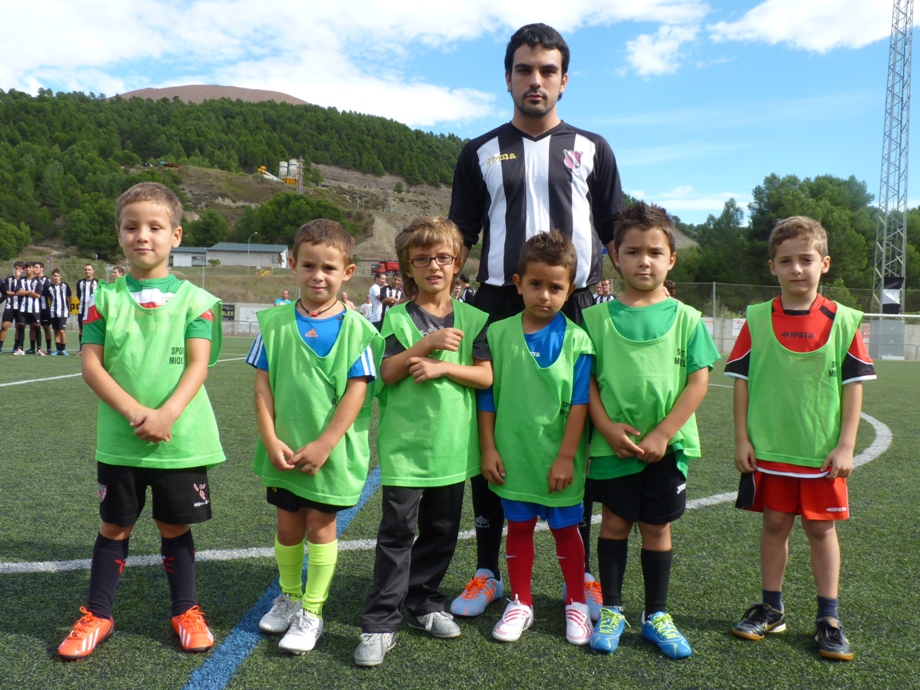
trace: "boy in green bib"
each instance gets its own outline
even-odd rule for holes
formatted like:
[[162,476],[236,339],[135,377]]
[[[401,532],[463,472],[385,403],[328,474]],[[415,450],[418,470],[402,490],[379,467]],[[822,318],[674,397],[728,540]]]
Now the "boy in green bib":
[[686,506],[687,467],[690,459],[700,457],[699,437],[694,414],[706,394],[710,367],[720,356],[697,310],[667,296],[661,286],[676,261],[674,223],[663,208],[641,202],[621,212],[615,225],[613,259],[627,286],[618,299],[591,307],[584,312],[584,326],[596,348],[596,385],[592,385],[589,413],[596,430],[591,441],[588,484],[603,503],[602,527],[598,542],[598,560],[604,606],[589,645],[597,652],[614,653],[625,626],[621,593],[627,558],[629,533],[637,522],[642,539],[641,563],[645,587],[645,605],[641,627],[642,634],[672,660],[691,656],[691,648],[666,609],[672,559],[670,523],[682,516]]
[[[284,634],[278,648],[295,655],[312,651],[323,632],[322,609],[328,595],[337,560],[336,513],[356,505],[367,477],[369,462],[368,432],[373,398],[373,383],[383,350],[383,340],[369,322],[337,299],[341,284],[350,279],[356,267],[352,260],[354,240],[344,227],[332,220],[319,219],[303,225],[296,234],[290,264],[302,294],[296,302],[258,312],[260,330],[246,361],[256,368],[255,409],[260,436],[252,468],[267,489],[267,501],[277,509],[277,533],[274,546],[281,592],[260,622],[261,631]],[[308,550],[307,583],[302,582],[304,558]]]
[[437,638],[459,637],[460,629],[444,608],[445,597],[438,589],[455,550],[459,529],[465,481],[479,471],[479,451],[475,407],[475,389],[483,389],[492,384],[492,370],[486,337],[487,314],[451,297],[455,273],[459,271],[462,239],[454,223],[440,218],[418,217],[398,234],[395,242],[406,293],[413,299],[389,308],[381,330],[386,342],[379,387],[380,417],[377,445],[381,474],[383,513],[377,537],[373,586],[361,621],[362,639],[354,654],[358,666],[378,666],[395,643],[404,605],[409,614],[409,624]]
[[585,332],[559,311],[575,289],[577,258],[572,240],[557,232],[537,234],[525,242],[513,280],[524,303],[524,313],[493,323],[487,330],[494,371],[493,387],[478,394],[478,409],[482,473],[501,500],[508,527],[506,550],[508,574],[514,597],[493,630],[493,637],[503,642],[515,642],[534,621],[531,585],[535,556],[533,535],[538,518],[546,520],[553,535],[566,586],[566,640],[575,645],[586,645],[593,631],[584,589],[584,547],[579,529],[584,513],[583,501],[587,458],[586,422],[593,348]]
[[851,472],[862,398],[862,381],[876,379],[874,368],[858,328],[862,314],[818,295],[819,278],[830,269],[826,232],[816,220],[799,216],[780,221],[772,231],[769,241],[771,271],[780,282],[781,296],[769,302],[748,307],[747,318],[726,366],[725,374],[734,378],[735,465],[742,474],[737,507],[763,513],[761,543],[762,601],[748,608],[732,632],[738,638],[758,641],[787,627],[781,594],[788,557],[788,538],[798,514],[810,546],[812,568],[817,587],[817,614],[814,634],[821,657],[848,661],[855,657],[837,616],[840,557],[835,521],[848,519],[847,479]]
[[209,365],[216,363],[221,347],[220,301],[203,290],[168,273],[170,251],[182,241],[182,204],[171,190],[157,183],[141,183],[126,191],[116,203],[117,239],[130,265],[130,273],[109,285],[101,283],[91,297],[83,321],[83,378],[99,398],[96,453],[101,525],[93,551],[89,598],[82,615],[58,650],[63,660],[85,659],[114,629],[112,612],[118,579],[127,561],[129,536],[144,506],[147,486],[152,490],[152,514],[161,536],[161,553],[172,597],[172,626],[186,652],[206,652],[214,641],[195,599],[195,549],[189,525],[211,519],[208,469],[224,460],[215,418],[204,385]]

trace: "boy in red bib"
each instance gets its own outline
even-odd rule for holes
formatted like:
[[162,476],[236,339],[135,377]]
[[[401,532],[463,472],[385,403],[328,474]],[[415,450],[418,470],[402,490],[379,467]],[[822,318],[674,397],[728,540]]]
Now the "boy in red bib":
[[[815,637],[821,657],[850,661],[854,655],[837,618],[840,554],[834,521],[849,518],[846,482],[851,470],[862,399],[862,381],[877,378],[858,328],[862,314],[818,295],[819,278],[830,269],[826,232],[818,222],[805,217],[794,217],[778,222],[769,239],[771,272],[778,278],[782,293],[776,300],[748,307],[747,319],[724,372],[734,378],[735,466],[743,473],[737,506],[764,514],[761,547],[763,601],[750,607],[733,630],[734,636],[755,641],[786,629],[781,593],[788,556],[788,538],[797,514],[810,544],[812,567],[819,595]],[[791,396],[789,382],[795,380],[796,392]]]

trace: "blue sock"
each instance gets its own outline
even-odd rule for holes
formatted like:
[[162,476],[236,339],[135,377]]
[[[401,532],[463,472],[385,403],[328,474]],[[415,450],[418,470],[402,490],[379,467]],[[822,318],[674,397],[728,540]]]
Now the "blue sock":
[[832,599],[819,596],[817,598],[818,606],[817,619],[826,618],[838,619],[838,615],[837,611],[838,605],[838,599]]
[[782,596],[782,591],[771,591],[763,589],[762,591],[763,597],[762,601],[778,611],[783,611]]

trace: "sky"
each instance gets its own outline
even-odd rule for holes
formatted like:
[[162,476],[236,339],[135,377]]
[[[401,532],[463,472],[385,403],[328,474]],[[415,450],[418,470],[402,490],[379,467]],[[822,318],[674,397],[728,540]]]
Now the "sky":
[[[876,197],[879,190],[892,0],[531,0],[455,0],[451,2],[372,0],[313,0],[273,4],[238,0],[69,0],[36,0],[26,3],[2,0],[4,20],[0,30],[0,89],[36,93],[39,88],[111,95],[141,88],[189,84],[218,84],[280,91],[319,105],[388,117],[426,131],[474,137],[512,118],[512,104],[504,82],[503,56],[509,36],[522,24],[544,21],[561,31],[572,51],[568,85],[558,113],[569,124],[605,135],[616,155],[625,192],[660,204],[686,222],[702,223],[709,214],[718,215],[730,197],[746,209],[754,189],[769,174],[856,176]],[[920,192],[909,194],[910,206],[920,204]]]

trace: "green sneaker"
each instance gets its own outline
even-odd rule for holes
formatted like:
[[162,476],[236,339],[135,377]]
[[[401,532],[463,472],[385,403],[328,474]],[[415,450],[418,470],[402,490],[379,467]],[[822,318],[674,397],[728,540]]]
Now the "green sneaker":
[[741,621],[733,627],[732,634],[739,638],[757,641],[763,640],[767,633],[778,633],[786,630],[784,611],[776,609],[765,603],[759,603],[752,606],[744,613]]

